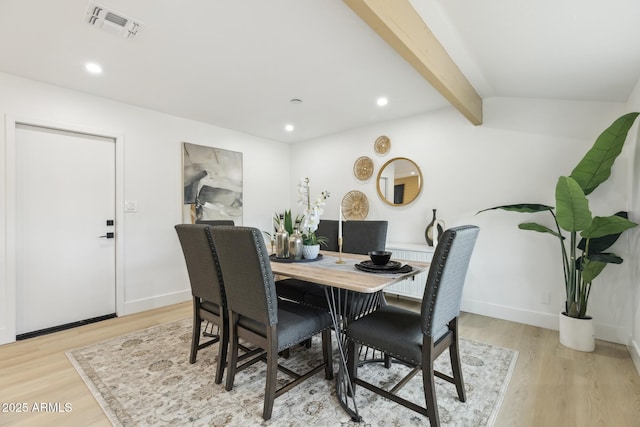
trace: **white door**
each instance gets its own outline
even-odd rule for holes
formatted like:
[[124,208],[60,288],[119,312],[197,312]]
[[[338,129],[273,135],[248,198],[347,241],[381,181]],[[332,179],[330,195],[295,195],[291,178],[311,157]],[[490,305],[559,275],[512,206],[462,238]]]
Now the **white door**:
[[107,138],[25,125],[16,125],[16,331],[18,335],[115,313],[115,238],[100,237],[114,232],[116,227],[107,225],[107,220],[115,220],[115,140]]

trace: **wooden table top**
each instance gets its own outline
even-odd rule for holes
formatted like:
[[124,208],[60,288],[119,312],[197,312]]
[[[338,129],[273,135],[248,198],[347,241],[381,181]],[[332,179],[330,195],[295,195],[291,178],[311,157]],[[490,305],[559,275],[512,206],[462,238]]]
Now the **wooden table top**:
[[381,290],[385,287],[420,273],[429,269],[430,263],[426,262],[410,261],[392,258],[392,260],[411,265],[413,269],[410,273],[387,274],[369,273],[361,271],[355,268],[355,264],[370,258],[366,255],[342,253],[342,258],[346,264],[335,264],[339,256],[338,252],[321,251],[323,257],[317,261],[299,262],[283,262],[271,261],[271,268],[274,274],[321,284],[333,287],[345,289],[362,293],[373,293]]

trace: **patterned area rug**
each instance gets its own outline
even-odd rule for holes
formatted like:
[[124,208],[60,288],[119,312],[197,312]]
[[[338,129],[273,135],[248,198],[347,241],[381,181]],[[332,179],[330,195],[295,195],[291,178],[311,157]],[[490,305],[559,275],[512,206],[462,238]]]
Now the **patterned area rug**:
[[[356,402],[364,423],[353,423],[337,402],[333,382],[325,381],[323,371],[276,399],[272,419],[266,422],[261,418],[265,383],[265,363],[258,363],[237,374],[232,392],[225,391],[223,384],[214,384],[217,344],[199,351],[197,363],[191,365],[188,361],[191,331],[190,318],[126,335],[66,353],[68,357],[82,377],[112,423],[117,426],[191,425],[196,426],[253,426],[260,425],[283,426],[387,426],[429,425],[427,418],[359,387]],[[516,351],[462,339],[460,345],[467,399],[465,403],[459,402],[453,385],[436,378],[437,396],[442,426],[491,426],[496,417],[517,359]],[[391,384],[404,376],[409,369],[395,362],[388,371],[379,364],[369,364],[358,370],[362,377],[376,384]],[[281,362],[291,369],[301,372],[321,359],[321,341],[315,337],[311,348],[297,347],[292,349],[290,358]],[[421,375],[417,375],[402,389],[402,394],[420,404],[424,404]],[[437,360],[437,368],[446,373],[451,371],[447,353]],[[290,379],[279,371],[277,379],[283,383]]]

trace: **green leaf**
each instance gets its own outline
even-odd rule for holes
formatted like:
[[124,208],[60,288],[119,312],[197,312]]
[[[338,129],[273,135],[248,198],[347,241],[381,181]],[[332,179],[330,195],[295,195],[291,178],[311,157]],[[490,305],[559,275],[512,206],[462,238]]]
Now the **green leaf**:
[[584,266],[582,272],[582,279],[585,283],[589,283],[593,281],[603,270],[607,264],[604,262],[594,261],[584,262]]
[[580,231],[588,227],[592,221],[592,216],[587,199],[581,188],[573,178],[569,177],[560,177],[556,187],[556,215],[559,226],[563,229],[570,232],[575,232]]
[[490,210],[494,210],[498,209],[523,213],[531,213],[547,211],[551,211],[554,209],[553,207],[541,204],[514,204],[508,205],[498,206],[482,210],[477,212],[476,214]]
[[545,226],[535,223],[523,223],[518,225],[518,229],[525,230],[534,231],[542,233],[548,233],[553,235],[561,239],[564,239],[564,236],[561,235]]
[[284,227],[287,232],[291,235],[293,234],[293,226],[292,215],[291,210],[285,210],[284,215]]
[[589,194],[603,182],[607,180],[611,173],[611,169],[616,159],[621,152],[629,130],[636,118],[640,113],[634,112],[622,116],[613,122],[597,139],[592,147],[574,169],[570,176],[575,179],[583,190],[585,195]]
[[624,261],[621,257],[616,255],[612,253],[599,253],[597,254],[591,254],[587,256],[589,261],[595,261],[605,263],[620,264]]
[[581,232],[581,236],[585,238],[597,238],[621,233],[626,230],[639,225],[619,216],[614,215],[607,217],[600,217],[596,216],[588,227]]
[[[618,239],[622,233],[617,233],[595,238],[589,238],[589,254],[601,253],[603,252],[613,245]],[[582,238],[578,244],[577,248],[585,252],[587,239]],[[627,212],[623,211],[619,211],[614,215],[624,218],[628,218]]]

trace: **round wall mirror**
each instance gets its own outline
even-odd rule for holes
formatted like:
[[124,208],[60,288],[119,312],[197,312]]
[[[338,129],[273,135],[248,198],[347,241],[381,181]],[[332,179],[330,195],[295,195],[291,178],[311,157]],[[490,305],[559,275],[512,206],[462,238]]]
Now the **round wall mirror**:
[[385,203],[394,206],[404,206],[414,201],[420,193],[423,185],[421,172],[416,163],[407,158],[393,158],[384,164],[379,171],[377,178],[377,190],[380,197]]

